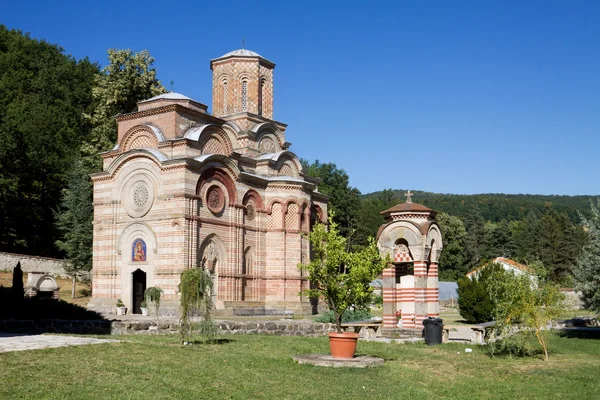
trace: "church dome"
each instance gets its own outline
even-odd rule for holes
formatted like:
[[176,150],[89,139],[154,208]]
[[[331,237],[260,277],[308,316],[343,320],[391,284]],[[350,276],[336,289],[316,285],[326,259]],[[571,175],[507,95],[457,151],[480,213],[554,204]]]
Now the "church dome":
[[245,49],[238,49],[229,52],[217,58],[211,60],[211,67],[213,62],[226,59],[238,57],[245,58],[259,58],[262,62],[266,62],[269,67],[272,68],[276,65],[256,52]]
[[218,58],[232,57],[230,56],[247,57],[258,57],[263,58],[262,56],[255,52],[245,49],[238,49],[227,53],[220,57]]
[[162,99],[167,100],[194,100],[182,94],[173,92],[168,92],[170,93],[165,93],[139,102],[141,103],[158,100]]
[[143,111],[164,106],[173,104],[177,104],[203,112],[206,112],[207,106],[201,103],[182,94],[173,92],[169,92],[162,94],[158,95],[149,99],[138,102],[138,111]]

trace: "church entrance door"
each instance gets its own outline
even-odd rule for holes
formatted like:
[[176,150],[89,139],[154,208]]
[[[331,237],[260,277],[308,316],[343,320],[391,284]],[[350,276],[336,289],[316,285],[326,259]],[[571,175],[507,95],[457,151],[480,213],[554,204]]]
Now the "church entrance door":
[[133,272],[133,314],[141,314],[141,304],[143,301],[144,293],[146,289],[146,273],[138,269]]

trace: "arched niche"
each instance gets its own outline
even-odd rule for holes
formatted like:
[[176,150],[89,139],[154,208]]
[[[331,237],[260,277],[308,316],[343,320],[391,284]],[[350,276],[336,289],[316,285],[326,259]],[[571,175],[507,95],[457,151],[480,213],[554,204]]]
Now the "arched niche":
[[209,272],[213,281],[212,297],[213,303],[217,308],[223,308],[223,295],[220,291],[220,279],[221,271],[224,269],[227,262],[227,253],[225,245],[218,235],[213,233],[208,235],[202,242],[200,245],[198,253],[198,266],[203,269]]
[[[135,222],[130,224],[119,234],[117,242],[117,252],[119,256],[119,267],[121,286],[120,298],[124,301],[126,306],[132,310],[134,306],[134,301],[139,301],[139,292],[136,300],[134,291],[136,282],[133,278],[134,271],[139,270],[138,275],[142,272],[146,274],[145,287],[155,286],[156,256],[158,252],[157,239],[155,233],[151,227],[145,223],[141,222]],[[173,295],[174,293],[170,293],[165,290],[165,295]]]
[[414,261],[419,261],[423,260],[423,248],[422,235],[417,226],[407,221],[395,221],[384,228],[379,237],[378,242],[378,246],[382,254],[388,254],[393,259],[395,254],[394,253],[397,243],[401,243],[400,239],[404,240],[408,247],[411,255]]
[[428,256],[430,262],[438,263],[443,247],[442,235],[438,225],[436,224],[432,224],[429,229],[427,234],[426,245],[426,252],[429,253]]

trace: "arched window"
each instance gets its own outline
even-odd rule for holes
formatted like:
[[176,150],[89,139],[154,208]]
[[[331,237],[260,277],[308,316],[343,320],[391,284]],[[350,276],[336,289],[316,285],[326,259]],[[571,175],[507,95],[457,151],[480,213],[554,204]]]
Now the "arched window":
[[223,84],[223,110],[226,115],[228,112],[228,99],[229,95],[228,90],[228,85],[227,81],[224,81]]
[[247,111],[248,101],[248,84],[247,80],[243,80],[245,81],[242,81],[242,86],[241,101],[242,111],[245,112]]
[[261,78],[259,88],[258,114],[261,115],[263,114],[264,104],[263,104],[265,96],[264,95],[266,80],[265,78]]

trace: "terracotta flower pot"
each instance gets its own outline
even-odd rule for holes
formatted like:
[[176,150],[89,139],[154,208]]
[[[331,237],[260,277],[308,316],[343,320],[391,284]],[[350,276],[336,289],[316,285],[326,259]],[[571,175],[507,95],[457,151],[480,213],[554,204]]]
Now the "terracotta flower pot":
[[349,359],[353,358],[356,349],[357,341],[359,337],[359,334],[351,332],[345,332],[341,333],[333,332],[328,333],[329,338],[330,348],[331,353],[334,358]]

